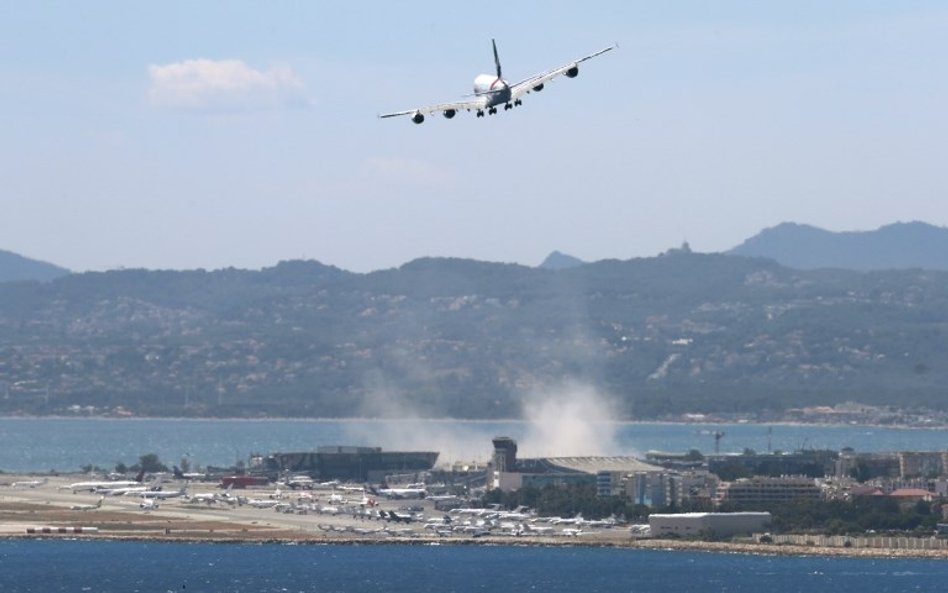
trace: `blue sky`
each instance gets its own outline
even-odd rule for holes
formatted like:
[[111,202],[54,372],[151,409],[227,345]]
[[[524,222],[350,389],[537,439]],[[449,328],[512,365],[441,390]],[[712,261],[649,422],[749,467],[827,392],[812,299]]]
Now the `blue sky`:
[[[588,260],[652,256],[686,240],[698,251],[725,251],[767,227],[791,220],[833,230],[869,230],[901,219],[948,225],[948,6],[942,2],[798,1],[789,2],[559,2],[470,5],[448,9],[438,2],[337,3],[321,2],[5,2],[0,28],[0,247],[80,271],[123,267],[176,268],[265,267],[284,259],[311,258],[358,272],[387,268],[427,255],[537,264],[554,249]],[[620,48],[584,64],[576,80],[559,79],[514,111],[481,120],[465,113],[449,121],[437,116],[418,127],[406,119],[378,120],[377,113],[455,99],[469,92],[474,75],[492,70],[490,39],[496,37],[506,79],[516,80],[617,42]]]

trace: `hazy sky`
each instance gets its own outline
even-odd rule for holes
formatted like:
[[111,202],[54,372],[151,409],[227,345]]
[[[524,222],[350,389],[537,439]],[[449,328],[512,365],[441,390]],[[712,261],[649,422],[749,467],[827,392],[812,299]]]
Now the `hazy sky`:
[[[0,247],[74,269],[265,267],[285,259],[310,258],[358,272],[388,268],[428,254],[537,265],[553,249],[588,260],[652,256],[686,240],[698,251],[721,251],[785,220],[836,230],[867,230],[900,220],[948,226],[948,6],[945,2],[852,0],[470,3],[447,8],[443,2],[7,2],[0,15]],[[378,120],[376,114],[459,98],[470,91],[474,75],[492,71],[491,38],[496,38],[506,78],[514,81],[618,42],[621,48],[584,64],[577,79],[559,79],[512,112],[482,119],[464,113],[449,121],[437,115],[418,127],[405,118]]]

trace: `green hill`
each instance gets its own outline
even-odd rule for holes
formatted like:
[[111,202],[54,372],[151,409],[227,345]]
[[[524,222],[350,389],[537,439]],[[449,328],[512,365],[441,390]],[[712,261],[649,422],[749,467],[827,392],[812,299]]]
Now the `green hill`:
[[454,259],[422,258],[395,269],[357,275],[315,262],[288,262],[260,271],[235,270],[166,272],[136,270],[75,274],[46,283],[9,283],[0,287],[0,413],[61,413],[92,405],[97,411],[122,406],[138,414],[244,416],[367,416],[396,413],[477,418],[517,417],[524,394],[574,382],[585,383],[616,399],[625,418],[655,418],[682,412],[751,413],[764,417],[792,407],[848,401],[945,409],[948,374],[948,272],[914,270],[892,271],[793,270],[766,259],[676,251],[654,258],[602,261],[560,270]]

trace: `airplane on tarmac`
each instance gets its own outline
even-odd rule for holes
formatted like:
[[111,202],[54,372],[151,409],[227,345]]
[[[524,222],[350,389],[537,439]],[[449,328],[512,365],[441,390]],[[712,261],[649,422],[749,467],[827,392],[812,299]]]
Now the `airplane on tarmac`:
[[48,482],[48,478],[44,478],[41,480],[15,481],[9,485],[13,488],[28,488],[32,489],[46,484]]
[[143,499],[139,505],[140,509],[146,511],[153,510],[157,510],[159,507],[158,501],[155,499]]
[[156,492],[161,491],[161,478],[159,477],[154,479],[147,485],[140,483],[133,486],[112,487],[98,488],[94,490],[95,493],[113,496],[139,495],[149,492]]
[[95,504],[78,504],[70,506],[70,510],[79,511],[89,511],[98,509],[101,507],[104,497],[105,496],[101,496]]
[[554,525],[582,525],[584,521],[581,512],[572,518],[554,517],[548,521]]
[[390,521],[409,523],[420,520],[419,516],[415,515],[414,513],[410,514],[399,513],[395,511],[384,511],[380,511],[380,518]]
[[140,492],[139,496],[144,499],[153,499],[162,500],[180,497],[185,497],[187,494],[187,486],[183,486],[177,491],[148,491]]
[[407,487],[401,488],[385,488],[369,489],[374,494],[379,495],[391,499],[426,498],[427,491],[423,484],[412,484]]
[[78,482],[59,487],[60,490],[71,490],[75,493],[82,491],[95,491],[98,489],[106,489],[125,488],[141,486],[144,476],[144,470],[141,470],[134,481],[127,480],[121,481],[92,481]]
[[207,477],[206,473],[198,472],[186,472],[182,471],[176,464],[173,468],[173,477],[176,479],[182,480],[203,479]]
[[544,88],[545,84],[563,74],[568,78],[574,78],[578,75],[580,63],[593,58],[618,47],[617,45],[610,46],[561,66],[526,78],[512,85],[502,77],[502,70],[497,51],[496,42],[492,40],[494,58],[497,75],[481,74],[474,79],[474,94],[465,100],[437,104],[379,115],[380,119],[406,115],[410,115],[413,122],[417,124],[423,123],[427,114],[441,112],[445,118],[452,119],[460,110],[475,111],[477,117],[496,114],[498,106],[502,106],[505,111],[522,104],[522,96],[531,92],[541,92]]
[[242,501],[241,504],[247,505],[256,508],[271,508],[275,506],[280,503],[279,499],[261,499],[249,498]]
[[526,531],[535,533],[541,535],[549,534],[555,531],[553,527],[544,526],[540,526],[529,523],[525,523],[524,526]]

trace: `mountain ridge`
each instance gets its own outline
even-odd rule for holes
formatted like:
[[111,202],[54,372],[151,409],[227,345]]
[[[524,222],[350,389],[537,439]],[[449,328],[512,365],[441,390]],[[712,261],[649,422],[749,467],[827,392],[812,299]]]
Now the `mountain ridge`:
[[10,251],[0,250],[0,282],[16,282],[29,281],[48,282],[72,273],[69,270],[49,263],[29,258]]
[[752,257],[766,257],[796,269],[834,268],[860,270],[913,269],[948,270],[948,229],[917,221],[888,224],[873,231],[832,232],[809,225],[786,222],[762,231],[725,253]]

